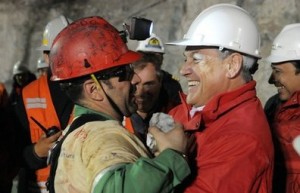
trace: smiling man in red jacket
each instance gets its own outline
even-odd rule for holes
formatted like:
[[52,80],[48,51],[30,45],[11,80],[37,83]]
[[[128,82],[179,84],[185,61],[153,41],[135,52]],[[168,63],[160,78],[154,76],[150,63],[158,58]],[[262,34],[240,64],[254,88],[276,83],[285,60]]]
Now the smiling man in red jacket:
[[275,95],[275,107],[273,111],[268,111],[274,115],[270,117],[270,123],[274,138],[275,150],[275,160],[274,181],[273,185],[274,193],[279,193],[283,192],[288,193],[296,193],[300,192],[300,158],[293,146],[293,142],[298,135],[300,135],[300,91],[300,50],[299,43],[300,23],[293,24],[290,24],[284,27],[274,40],[271,52],[267,59],[271,65],[272,69],[272,74],[270,83],[274,85],[278,91],[277,95]]
[[194,162],[194,176],[182,187],[186,193],[271,193],[272,189],[272,180],[274,160],[273,146],[270,131],[261,103],[257,97],[255,87],[256,83],[251,76],[257,69],[257,60],[259,59],[260,39],[256,24],[247,12],[238,6],[227,4],[219,4],[208,8],[202,12],[193,22],[182,40],[168,43],[172,45],[186,46],[184,53],[186,60],[179,72],[187,79],[187,96],[182,97],[183,103],[170,113],[178,121],[183,123],[186,131],[195,134],[197,143]]

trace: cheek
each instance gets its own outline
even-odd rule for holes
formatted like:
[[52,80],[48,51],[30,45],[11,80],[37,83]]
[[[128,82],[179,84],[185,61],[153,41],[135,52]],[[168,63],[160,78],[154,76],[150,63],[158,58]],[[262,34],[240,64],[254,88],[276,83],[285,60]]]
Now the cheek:
[[300,91],[300,76],[298,76],[300,75],[296,76],[291,80],[290,81],[290,85],[289,85],[291,89],[292,92]]

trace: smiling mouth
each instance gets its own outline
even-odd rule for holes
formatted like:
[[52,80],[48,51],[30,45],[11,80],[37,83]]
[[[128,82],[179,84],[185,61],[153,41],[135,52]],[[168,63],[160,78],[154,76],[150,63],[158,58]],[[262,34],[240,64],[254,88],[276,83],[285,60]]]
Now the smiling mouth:
[[284,89],[286,87],[282,86],[278,86],[276,87],[278,91],[278,92]]
[[200,84],[200,81],[188,81],[188,87],[191,87],[196,86]]

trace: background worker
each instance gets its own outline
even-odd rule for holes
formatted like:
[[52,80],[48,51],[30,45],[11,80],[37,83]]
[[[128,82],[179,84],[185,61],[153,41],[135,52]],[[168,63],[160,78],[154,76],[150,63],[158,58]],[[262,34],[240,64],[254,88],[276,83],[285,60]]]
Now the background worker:
[[47,76],[49,69],[49,64],[43,59],[45,58],[39,58],[37,61],[37,77],[39,77],[43,75],[43,76]]
[[191,160],[194,164],[192,177],[188,180],[183,188],[185,192],[191,193],[200,192],[213,193],[217,192],[228,193],[271,193],[274,158],[271,134],[262,106],[256,95],[255,82],[252,77],[257,68],[257,61],[260,57],[260,36],[255,22],[248,12],[237,6],[230,4],[216,4],[202,11],[195,19],[189,28],[183,39],[169,43],[170,45],[185,46],[185,62],[180,70],[181,75],[187,79],[187,95],[181,105],[170,112],[174,119],[183,123],[186,132],[195,134],[197,145],[195,158]]
[[12,89],[9,95],[9,100],[12,105],[15,105],[17,99],[20,95],[22,91],[23,87],[24,87],[37,78],[36,77],[21,61],[18,61],[18,62],[14,64],[13,69],[12,76],[13,74],[13,82]]
[[137,88],[134,95],[135,97],[135,101],[138,107],[137,112],[132,114],[130,117],[125,117],[125,127],[129,130],[133,132],[146,144],[146,135],[148,131],[149,123],[153,113],[161,112],[168,113],[170,109],[180,104],[180,99],[179,94],[182,90],[179,82],[172,78],[172,75],[162,69],[163,60],[163,56],[165,52],[164,48],[163,43],[159,37],[153,34],[145,40],[139,42],[138,46],[135,50],[142,54],[141,59],[137,61],[132,64],[134,70],[136,74],[140,77],[141,81],[137,84]]
[[[183,155],[188,147],[188,138],[180,127],[176,126],[173,130],[167,133],[160,132],[155,126],[149,130],[157,140],[158,156],[152,159],[148,158],[149,154],[140,140],[133,134],[127,131],[121,124],[124,116],[129,116],[137,110],[134,98],[134,90],[140,79],[132,69],[130,64],[141,58],[139,54],[129,50],[119,34],[118,30],[101,17],[94,16],[80,19],[67,26],[55,39],[50,54],[50,66],[53,73],[52,80],[60,82],[63,89],[75,104],[74,114],[76,118],[64,134],[64,140],[59,142],[52,152],[55,156],[60,143],[61,145],[58,161],[52,163],[52,169],[56,162],[57,168],[55,172],[54,185],[55,192],[60,193],[114,192],[131,193],[173,192],[173,188],[178,184],[190,173],[188,165]],[[85,119],[95,117],[93,121]]]
[[[45,75],[43,75],[25,87],[22,92],[22,96],[20,97],[17,112],[18,117],[21,124],[21,128],[20,132],[23,133],[23,149],[22,156],[24,160],[24,167],[20,173],[18,189],[19,193],[26,192],[48,192],[45,185],[49,175],[49,165],[47,168],[47,159],[49,150],[61,134],[61,131],[51,136],[46,136],[45,132],[40,127],[33,119],[34,119],[44,127],[49,130],[51,128],[64,129],[67,125],[72,116],[73,104],[71,100],[62,92],[58,83],[50,81],[51,72],[49,67]],[[49,57],[50,49],[54,39],[59,32],[72,21],[64,16],[60,16],[50,21],[46,26],[43,35],[42,46],[37,48],[43,52],[44,66],[49,66]]]
[[299,156],[293,147],[293,141],[300,133],[300,63],[300,41],[299,37],[300,29],[300,23],[296,23],[285,26],[282,30],[276,37],[273,42],[271,53],[266,59],[271,63],[273,81],[271,83],[276,87],[278,92],[276,96],[279,100],[273,109],[273,116],[270,123],[273,134],[273,138],[275,146],[275,163],[273,187],[273,192],[277,193],[281,192],[292,193],[300,192],[300,158]]

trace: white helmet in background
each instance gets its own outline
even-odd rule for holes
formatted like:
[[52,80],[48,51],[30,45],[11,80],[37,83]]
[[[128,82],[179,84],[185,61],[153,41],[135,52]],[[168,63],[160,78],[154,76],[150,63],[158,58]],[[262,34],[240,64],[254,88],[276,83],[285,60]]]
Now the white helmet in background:
[[47,64],[43,58],[39,58],[37,61],[37,69],[46,68],[50,67],[49,66],[49,64]]
[[141,41],[139,41],[138,48],[137,46],[136,51],[147,52],[153,52],[160,53],[164,54],[164,47],[162,42],[160,38],[153,33],[152,33],[150,37],[145,40]]
[[37,50],[50,51],[51,46],[55,38],[58,34],[63,29],[73,21],[69,19],[62,15],[52,20],[46,25],[43,35],[42,43],[41,47],[37,48],[39,49]]
[[22,65],[23,64],[19,61],[15,63],[13,67],[13,76],[15,76],[15,75],[24,73],[29,72],[28,68],[26,66]]
[[294,24],[286,25],[282,30],[277,36],[273,42],[272,48],[270,56],[267,57],[267,61],[271,62],[272,63],[277,63],[287,61],[300,60],[300,41],[299,37],[300,33],[300,23],[296,23]]
[[201,12],[197,17],[192,23],[188,31],[184,36],[182,40],[180,40],[168,43],[166,43],[171,45],[188,46],[215,46],[221,49],[225,48],[249,55],[257,58],[261,58],[260,53],[260,35],[256,24],[253,18],[249,14],[249,13],[240,7],[230,4],[218,4],[210,7]]

